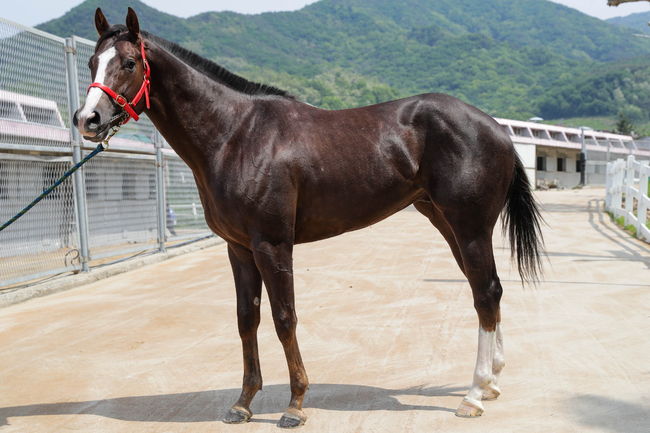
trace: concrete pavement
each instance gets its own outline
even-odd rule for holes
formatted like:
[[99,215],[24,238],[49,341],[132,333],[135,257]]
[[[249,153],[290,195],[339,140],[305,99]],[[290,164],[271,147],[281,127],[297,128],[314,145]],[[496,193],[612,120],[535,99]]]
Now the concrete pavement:
[[[650,247],[619,230],[602,211],[603,190],[538,192],[548,226],[544,228],[548,254],[545,279],[539,286],[522,288],[511,265],[507,243],[495,232],[495,254],[505,293],[502,304],[506,359],[499,400],[485,403],[486,413],[478,419],[458,419],[453,414],[472,379],[477,343],[477,322],[469,287],[442,238],[421,214],[408,209],[370,228],[325,241],[295,247],[295,273],[300,345],[311,384],[305,406],[308,420],[301,432],[608,432],[645,433],[650,431]],[[259,339],[264,388],[253,402],[254,418],[248,425],[225,425],[219,421],[238,395],[241,382],[241,352],[236,323],[234,289],[224,245],[218,245],[63,292],[0,309],[0,432],[255,432],[277,432],[275,425],[289,400],[288,375],[282,349],[274,333],[268,301],[264,294]]]

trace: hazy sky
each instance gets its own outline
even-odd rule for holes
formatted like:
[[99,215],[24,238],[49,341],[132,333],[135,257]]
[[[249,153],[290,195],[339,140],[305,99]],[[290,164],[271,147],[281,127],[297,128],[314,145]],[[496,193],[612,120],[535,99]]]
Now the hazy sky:
[[[266,11],[295,10],[315,1],[311,0],[211,0],[144,0],[145,3],[162,11],[175,15],[185,17],[212,10],[212,11],[231,10],[243,13],[257,13]],[[0,16],[22,24],[32,26],[62,15],[68,10],[82,2],[82,0],[3,0],[3,4],[0,10]],[[617,7],[608,7],[605,0],[551,0],[578,9],[587,14],[601,18],[625,15],[632,13],[650,11],[650,2],[627,3]]]

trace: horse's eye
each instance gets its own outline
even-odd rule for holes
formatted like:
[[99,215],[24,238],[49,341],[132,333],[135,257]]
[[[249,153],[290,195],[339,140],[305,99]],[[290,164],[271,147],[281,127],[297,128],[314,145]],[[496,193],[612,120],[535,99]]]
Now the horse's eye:
[[124,63],[124,68],[130,71],[132,71],[135,69],[136,63],[133,59],[127,59]]

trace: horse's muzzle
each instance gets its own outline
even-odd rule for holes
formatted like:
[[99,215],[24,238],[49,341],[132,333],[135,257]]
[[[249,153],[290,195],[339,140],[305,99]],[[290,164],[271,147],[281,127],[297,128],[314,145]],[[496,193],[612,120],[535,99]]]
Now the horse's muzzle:
[[113,127],[123,122],[125,118],[125,113],[119,113],[113,116],[106,122],[102,123],[102,117],[97,111],[93,111],[89,116],[79,116],[77,110],[73,117],[73,123],[85,140],[93,142],[100,142],[104,140],[108,134],[109,130]]

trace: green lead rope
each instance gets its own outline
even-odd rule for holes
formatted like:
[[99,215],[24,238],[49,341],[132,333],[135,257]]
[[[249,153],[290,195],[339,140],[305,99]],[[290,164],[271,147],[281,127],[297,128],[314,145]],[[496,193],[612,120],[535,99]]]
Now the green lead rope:
[[107,137],[89,154],[67,171],[52,185],[46,189],[28,205],[0,227],[0,232],[2,231],[21,217],[66,180],[70,176],[88,161],[95,156],[108,148],[108,142],[120,127],[115,127]]

